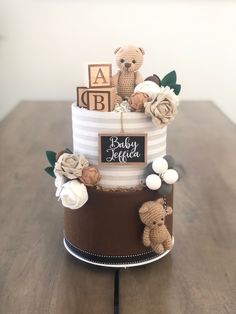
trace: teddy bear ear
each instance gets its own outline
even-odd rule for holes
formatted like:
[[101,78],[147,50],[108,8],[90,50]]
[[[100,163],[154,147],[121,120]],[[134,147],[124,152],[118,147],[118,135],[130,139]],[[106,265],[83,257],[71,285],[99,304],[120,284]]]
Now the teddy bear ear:
[[114,54],[115,54],[122,48],[120,47],[119,47],[115,49]]
[[148,212],[149,208],[148,204],[146,203],[144,203],[139,210],[140,215],[141,214],[145,214],[144,213]]
[[139,49],[144,56],[145,54],[145,52],[143,48],[139,47]]
[[173,207],[167,206],[166,211],[166,215],[168,215],[172,214],[173,211],[172,208]]
[[139,210],[139,213],[142,214],[146,213],[153,209],[155,206],[155,202],[153,201],[148,201],[144,203],[143,204]]
[[156,202],[162,205],[164,205],[164,199],[162,198],[160,198],[156,200]]

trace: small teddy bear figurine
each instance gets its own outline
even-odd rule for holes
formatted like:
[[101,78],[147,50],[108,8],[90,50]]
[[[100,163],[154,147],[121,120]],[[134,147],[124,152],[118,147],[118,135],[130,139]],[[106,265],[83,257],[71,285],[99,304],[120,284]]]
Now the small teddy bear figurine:
[[161,254],[166,250],[172,250],[172,240],[169,232],[164,224],[165,220],[165,216],[172,213],[172,208],[168,206],[165,211],[164,206],[164,202],[163,197],[155,201],[151,201],[145,202],[142,206],[139,211],[139,215],[141,220],[145,226],[143,234],[143,244],[148,247],[150,246],[156,253]]
[[116,56],[116,63],[120,70],[112,77],[112,85],[117,88],[117,94],[124,99],[130,96],[133,92],[136,85],[144,81],[139,71],[138,70],[143,63],[143,56],[145,53],[143,48],[139,48],[134,46],[128,45],[130,46],[125,46],[117,48],[114,52]]

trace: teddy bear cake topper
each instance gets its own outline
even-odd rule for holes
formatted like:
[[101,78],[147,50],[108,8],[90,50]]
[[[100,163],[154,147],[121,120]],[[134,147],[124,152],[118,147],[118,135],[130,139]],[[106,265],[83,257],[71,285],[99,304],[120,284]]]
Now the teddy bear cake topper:
[[134,89],[139,83],[143,82],[142,74],[138,71],[143,63],[143,57],[145,53],[143,48],[139,48],[129,45],[131,46],[126,46],[117,48],[114,53],[116,57],[116,63],[119,69],[117,73],[112,77],[112,85],[117,88],[117,94],[123,99],[130,97],[134,91]]

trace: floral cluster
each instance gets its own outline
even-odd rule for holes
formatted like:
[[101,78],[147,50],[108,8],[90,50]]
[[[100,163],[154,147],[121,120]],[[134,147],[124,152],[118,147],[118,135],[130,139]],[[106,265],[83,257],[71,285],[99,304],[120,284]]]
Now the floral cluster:
[[158,158],[157,158],[151,163],[147,166],[146,177],[146,186],[151,190],[158,190],[159,194],[163,196],[165,195],[165,196],[169,194],[170,193],[172,189],[171,185],[177,182],[179,178],[179,176],[177,172],[174,168],[175,164],[174,158],[170,155],[166,155],[166,156]]
[[177,112],[177,108],[179,104],[179,100],[177,95],[179,94],[182,85],[176,84],[176,72],[172,71],[165,76],[161,81],[157,75],[150,76],[143,82],[139,84],[135,87],[134,92],[129,98],[128,101],[124,101],[116,105],[114,111],[119,112],[127,112],[131,111],[138,112],[143,112],[152,119],[153,123],[159,127],[162,128],[168,124],[175,119]]
[[63,206],[72,209],[76,209],[81,207],[87,202],[88,198],[87,186],[93,187],[97,185],[101,178],[101,176],[98,170],[95,166],[91,166],[86,158],[82,155],[77,155],[67,150],[59,153],[59,154],[49,151],[46,152],[49,161],[52,167],[47,167],[45,170],[51,175],[55,177],[56,195],[62,202]]

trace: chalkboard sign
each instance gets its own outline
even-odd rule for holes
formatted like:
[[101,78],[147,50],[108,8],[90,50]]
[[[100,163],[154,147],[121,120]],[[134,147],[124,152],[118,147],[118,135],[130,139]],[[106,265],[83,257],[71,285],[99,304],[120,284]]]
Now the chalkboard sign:
[[147,134],[136,134],[118,133],[116,134],[99,134],[99,160],[100,164],[107,165],[141,165],[146,163]]

